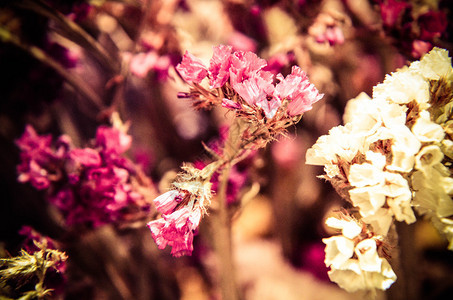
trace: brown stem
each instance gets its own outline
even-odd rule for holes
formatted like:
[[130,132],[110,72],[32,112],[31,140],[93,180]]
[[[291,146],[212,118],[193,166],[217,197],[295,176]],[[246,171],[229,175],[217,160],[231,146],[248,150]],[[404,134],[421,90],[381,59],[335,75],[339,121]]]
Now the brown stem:
[[218,257],[219,265],[220,289],[221,289],[222,299],[227,300],[239,300],[239,292],[236,285],[235,276],[235,272],[233,258],[231,236],[231,222],[228,211],[227,202],[227,196],[226,198],[228,180],[231,168],[231,164],[227,164],[222,170],[220,178],[220,184],[217,196],[219,207],[215,215],[213,215],[212,222],[213,237],[215,250]]

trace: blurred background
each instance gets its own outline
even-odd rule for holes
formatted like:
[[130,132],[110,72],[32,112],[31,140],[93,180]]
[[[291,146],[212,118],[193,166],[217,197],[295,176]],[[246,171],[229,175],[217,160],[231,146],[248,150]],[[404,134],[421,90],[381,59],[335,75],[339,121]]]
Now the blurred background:
[[[173,258],[167,250],[159,251],[145,224],[156,216],[151,212],[101,226],[67,226],[58,211],[47,200],[46,193],[17,181],[16,166],[20,163],[19,149],[14,142],[24,133],[25,124],[31,124],[39,134],[51,134],[54,139],[63,134],[70,136],[75,146],[84,147],[92,142],[98,126],[108,124],[113,111],[118,111],[122,120],[130,124],[129,133],[133,138],[127,157],[138,165],[149,180],[146,193],[151,200],[165,189],[183,162],[201,163],[210,159],[202,144],[216,142],[232,116],[221,108],[197,112],[186,99],[177,99],[178,92],[188,92],[188,87],[174,69],[186,50],[208,63],[214,46],[221,44],[231,45],[235,50],[252,51],[268,61],[267,71],[287,75],[294,64],[300,66],[324,96],[286,136],[255,153],[239,164],[231,177],[236,190],[230,204],[234,207],[232,234],[237,283],[245,299],[370,299],[367,293],[346,293],[329,281],[324,263],[324,245],[321,240],[331,234],[323,225],[325,218],[346,205],[329,184],[315,177],[323,172],[321,168],[305,165],[305,152],[317,139],[331,128],[342,123],[342,115],[346,102],[363,91],[371,95],[373,86],[384,79],[386,74],[420,57],[435,45],[452,51],[451,1],[343,0],[111,0],[72,1],[4,0],[0,2],[0,199],[0,247],[2,256],[16,255],[23,245],[24,236],[18,232],[25,224],[51,239],[69,256],[63,282],[53,295],[55,299],[219,299],[216,257],[208,234],[209,216],[203,219],[194,243],[195,250],[191,257]],[[421,220],[413,225],[401,225],[398,229],[401,244],[395,252],[399,262],[394,268],[399,280],[387,291],[376,294],[378,299],[448,299],[453,293],[453,254],[446,250],[446,243],[429,223]]]

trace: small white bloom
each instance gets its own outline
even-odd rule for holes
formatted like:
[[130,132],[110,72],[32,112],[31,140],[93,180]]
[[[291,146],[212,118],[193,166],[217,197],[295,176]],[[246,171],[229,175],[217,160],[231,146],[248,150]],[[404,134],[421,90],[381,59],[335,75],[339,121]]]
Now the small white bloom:
[[418,170],[427,170],[427,168],[431,168],[435,165],[440,163],[443,159],[444,155],[439,147],[435,145],[429,145],[422,148],[415,158],[415,168]]
[[367,273],[368,277],[367,276],[367,281],[370,286],[373,287],[383,290],[387,289],[396,281],[397,277],[390,265],[386,259],[382,259],[382,264],[380,272],[371,272]]
[[374,233],[380,235],[384,236],[388,234],[389,229],[393,222],[393,214],[390,209],[384,208],[379,208],[374,215],[367,216],[362,218],[362,221],[372,226],[373,230]]
[[351,258],[354,252],[354,242],[346,237],[340,236],[333,236],[329,238],[325,238],[321,241],[326,244],[325,253],[325,262],[326,266],[332,266],[332,268],[338,268],[347,261]]
[[429,53],[425,54],[419,62],[415,62],[411,64],[411,68],[420,74],[425,78],[429,80],[439,80],[441,77],[450,78],[450,80],[453,75],[453,70],[452,66],[451,59],[448,55],[448,51],[437,47],[434,47]]
[[372,164],[368,163],[364,163],[362,164],[355,164],[351,165],[348,176],[348,180],[352,186],[358,187],[362,187],[367,186],[376,185],[384,182],[385,176],[384,178],[384,173],[381,168]]
[[386,195],[390,197],[395,197],[403,195],[409,196],[410,199],[411,192],[407,180],[401,175],[396,173],[386,172],[384,173],[385,179],[385,184],[383,188],[384,192],[385,190],[385,195]]
[[418,118],[412,127],[412,131],[419,141],[424,142],[440,142],[444,139],[445,133],[442,126],[431,121],[430,115],[428,111],[421,111]]
[[365,280],[365,276],[360,268],[359,263],[357,259],[351,259],[342,265],[341,269],[331,269],[328,273],[330,280],[338,284],[342,288],[348,292],[352,293],[360,290],[366,289],[367,287]]
[[411,194],[407,194],[409,195],[402,195],[395,197],[391,198],[387,198],[387,203],[395,216],[395,219],[399,221],[404,221],[408,224],[414,223],[416,220],[416,218],[412,209],[411,202],[411,198],[412,200]]
[[353,132],[353,128],[349,123],[344,126],[338,126],[331,129],[328,135],[321,136],[311,148],[306,151],[306,163],[313,165],[323,165],[335,163],[338,161],[338,157],[346,161],[351,161],[364,146],[365,136]]
[[375,152],[371,151],[367,151],[365,154],[367,160],[371,162],[370,163],[377,167],[377,168],[382,170],[386,164],[386,157],[380,153]]
[[360,268],[365,271],[372,272],[380,272],[381,270],[382,259],[379,256],[377,252],[377,248],[375,240],[371,239],[365,239],[357,244],[355,248],[355,253],[358,257]]
[[334,164],[327,164],[324,166],[324,170],[326,174],[329,178],[334,178],[336,176],[340,175],[340,171],[338,165]]
[[329,227],[342,230],[342,235],[350,239],[353,239],[361,233],[362,229],[362,227],[355,221],[353,219],[349,220],[345,220],[339,219],[333,217],[329,217],[325,222]]
[[373,98],[387,100],[387,101],[399,104],[405,104],[414,100],[425,108],[429,100],[429,83],[419,74],[411,70],[407,67],[403,67],[390,75],[387,74],[383,83],[379,84],[373,88]]
[[370,216],[375,214],[386,202],[386,196],[383,189],[382,185],[378,185],[376,186],[367,186],[353,189],[349,190],[349,194],[353,205],[360,208],[360,214],[364,217]]

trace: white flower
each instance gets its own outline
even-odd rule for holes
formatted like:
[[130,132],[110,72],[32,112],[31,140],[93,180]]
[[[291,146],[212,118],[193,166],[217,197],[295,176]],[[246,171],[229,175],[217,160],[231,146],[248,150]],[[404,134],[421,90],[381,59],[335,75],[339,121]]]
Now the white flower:
[[395,72],[390,75],[386,75],[384,82],[378,85],[373,88],[373,98],[380,99],[399,104],[406,104],[414,100],[425,108],[427,107],[429,99],[429,83],[419,74],[411,70],[407,67],[404,67]]
[[444,139],[445,133],[442,126],[431,121],[430,115],[428,111],[421,111],[418,118],[412,127],[412,131],[419,141],[424,142],[440,142]]
[[413,169],[414,161],[414,156],[419,150],[421,146],[420,142],[410,130],[405,126],[399,126],[391,129],[392,137],[393,135],[392,156],[392,160],[391,164],[386,167],[389,170],[401,172],[409,172]]
[[354,252],[354,243],[352,240],[342,236],[333,236],[329,238],[325,238],[321,241],[326,244],[325,253],[326,254],[325,259],[325,263],[327,267],[332,266],[332,268],[338,268],[352,257]]
[[364,274],[360,268],[359,263],[357,259],[351,259],[341,266],[341,268],[333,269],[328,271],[328,275],[331,281],[335,282],[342,288],[348,292],[352,293],[360,290],[366,289],[367,287]]
[[353,239],[361,233],[362,229],[362,227],[355,221],[353,219],[349,220],[345,220],[339,219],[333,217],[329,217],[325,222],[329,227],[342,230],[342,235],[350,239]]
[[390,209],[386,208],[379,208],[375,213],[375,214],[368,216],[362,218],[361,220],[365,223],[371,225],[374,233],[380,235],[385,236],[388,232],[390,227],[393,222],[393,214]]
[[415,158],[415,169],[420,170],[425,170],[425,172],[432,168],[443,160],[444,156],[444,155],[439,147],[435,145],[429,145],[422,148]]
[[357,153],[363,149],[365,137],[354,132],[352,126],[347,124],[344,126],[338,126],[331,129],[328,135],[324,135],[318,138],[317,142],[306,152],[306,163],[313,165],[325,165],[338,162],[338,157],[346,161],[350,161],[355,157]]
[[369,96],[364,92],[361,92],[358,96],[349,100],[346,104],[343,117],[343,121],[345,124],[348,123],[352,122],[357,119],[356,118],[362,114],[364,108],[368,110],[369,106],[374,106],[373,102]]
[[451,78],[453,75],[453,70],[452,66],[451,59],[448,55],[448,51],[437,47],[434,47],[429,53],[424,55],[420,61],[421,62],[415,62],[411,64],[411,68],[420,74],[425,78],[429,80],[438,80],[442,77],[444,77],[451,80]]
[[371,151],[367,151],[365,155],[366,155],[366,159],[372,164],[378,168],[382,170],[385,167],[386,163],[386,157],[380,153],[375,152]]
[[357,244],[355,248],[355,253],[358,257],[360,268],[365,271],[372,272],[380,272],[382,263],[382,259],[379,256],[377,252],[377,248],[375,240],[371,239],[365,239]]
[[361,187],[375,185],[383,183],[385,178],[382,169],[378,166],[368,163],[361,164],[354,164],[350,166],[348,178],[349,183],[353,186],[357,187]]
[[397,277],[396,276],[387,260],[383,259],[381,269],[377,272],[371,272],[363,271],[360,267],[360,262],[356,259],[350,259],[338,269],[331,269],[328,273],[330,279],[338,284],[342,288],[349,292],[355,292],[361,290],[372,290],[377,289],[386,290],[394,283]]
[[376,105],[366,93],[363,92],[355,98],[348,101],[345,108],[345,112],[343,118],[345,124],[351,123],[353,127],[355,132],[362,132],[366,135],[369,135],[375,132],[377,128],[381,126],[382,123],[380,115],[378,113]]
[[386,202],[386,196],[383,190],[383,185],[377,185],[375,186],[368,186],[356,188],[349,190],[349,194],[353,205],[360,208],[360,214],[364,217],[370,216],[375,214]]

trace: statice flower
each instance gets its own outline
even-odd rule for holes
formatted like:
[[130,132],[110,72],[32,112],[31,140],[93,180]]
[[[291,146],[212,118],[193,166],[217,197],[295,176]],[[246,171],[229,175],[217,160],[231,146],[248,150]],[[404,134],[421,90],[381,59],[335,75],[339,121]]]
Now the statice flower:
[[27,126],[24,135],[16,141],[21,150],[22,163],[18,166],[19,181],[24,182],[30,181],[34,187],[46,190],[49,202],[56,206],[62,214],[68,226],[80,225],[94,227],[124,219],[130,211],[138,211],[147,210],[149,206],[140,190],[139,182],[137,178],[137,167],[123,155],[131,146],[132,138],[119,126],[115,127],[99,126],[92,147],[79,148],[73,147],[69,136],[61,136],[53,147],[50,136],[38,136],[31,126]]
[[382,22],[383,31],[388,35],[392,37],[393,42],[403,51],[409,56],[415,59],[418,59],[432,49],[437,43],[440,38],[445,35],[448,25],[446,13],[439,8],[438,4],[432,5],[421,4],[413,1],[403,0],[376,0],[380,11]]
[[233,51],[232,47],[221,45],[214,47],[209,67],[205,67],[199,59],[186,52],[181,63],[176,68],[183,79],[192,86],[190,92],[184,94],[184,98],[190,98],[196,108],[210,108],[217,105],[222,106],[234,112],[237,117],[244,119],[250,124],[248,132],[244,132],[244,139],[253,139],[255,144],[262,146],[283,132],[289,126],[299,121],[303,113],[311,109],[313,104],[323,97],[309,80],[306,74],[297,66],[293,67],[290,74],[285,77],[281,74],[275,75],[271,72],[266,70],[267,64],[266,60],[258,57],[255,53],[247,51]]
[[341,214],[340,218],[328,218],[325,223],[331,227],[340,230],[342,234],[323,239],[323,241],[326,245],[325,252],[325,265],[330,268],[328,274],[330,279],[349,292],[354,292],[360,290],[372,290],[379,289],[384,290],[390,287],[396,279],[396,276],[386,259],[382,257],[384,252],[383,246],[384,245],[382,236],[376,235],[368,230],[364,224],[350,216]]
[[176,257],[187,255],[191,255],[193,248],[193,238],[202,217],[206,212],[206,207],[209,206],[212,197],[211,190],[212,185],[210,181],[213,174],[209,165],[200,171],[192,166],[186,165],[173,184],[173,189],[168,191],[154,199],[154,204],[161,217],[148,223],[148,227],[159,249],[164,249],[167,245],[172,247],[171,254]]
[[453,69],[446,50],[435,48],[418,61],[387,76],[383,82],[373,88],[373,99],[363,93],[348,102],[344,116],[345,125],[336,127],[330,130],[328,135],[320,137],[314,146],[307,151],[307,163],[324,166],[325,173],[324,178],[330,181],[342,197],[358,209],[358,217],[374,234],[385,237],[388,233],[394,221],[412,223],[416,221],[414,210],[429,217],[450,242],[449,248],[453,249],[453,229],[451,219],[453,215],[453,180],[451,174],[451,161],[453,157],[453,144],[451,137],[453,87],[452,89]]
[[313,24],[309,27],[308,31],[309,35],[313,37],[317,43],[321,43],[322,44],[326,43],[331,46],[343,44],[345,40],[343,32],[341,28],[342,22],[330,14],[328,13],[320,13],[316,18]]

